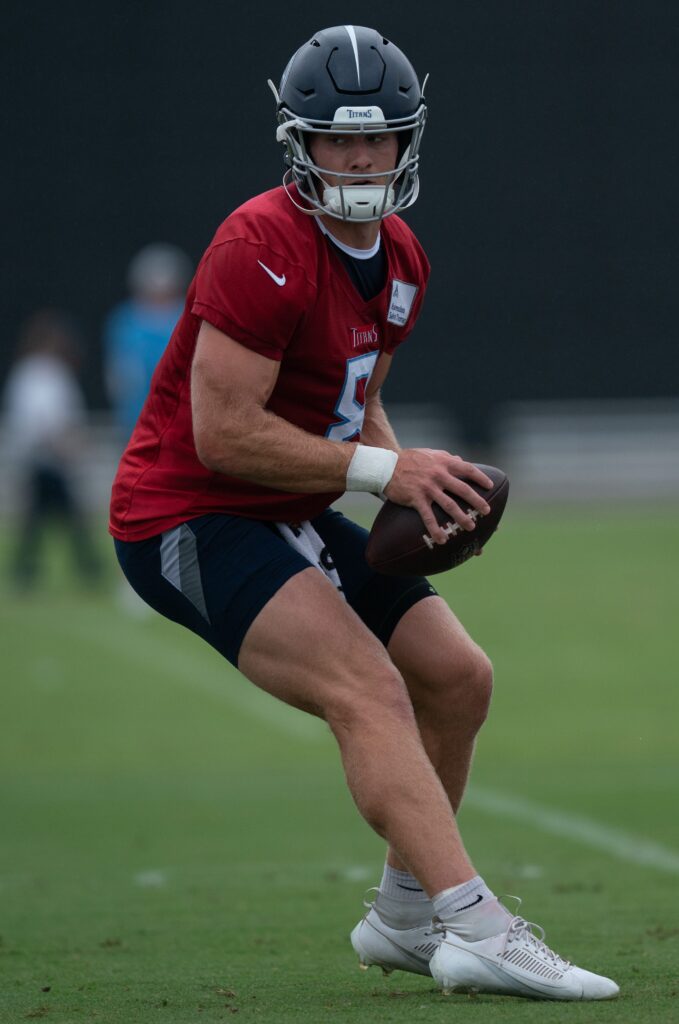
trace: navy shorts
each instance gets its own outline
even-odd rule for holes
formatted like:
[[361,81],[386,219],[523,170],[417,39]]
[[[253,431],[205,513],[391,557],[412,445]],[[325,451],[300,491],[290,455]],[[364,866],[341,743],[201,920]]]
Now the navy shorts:
[[[189,521],[153,538],[133,542],[114,540],[119,564],[132,587],[146,603],[164,616],[193,630],[236,666],[243,638],[259,612],[287,580],[312,564],[288,544],[272,523],[225,514],[209,514]],[[400,618],[416,602],[437,592],[425,578],[383,576],[370,569],[364,556],[368,532],[335,510],[328,509],[311,522],[325,545],[339,575],[346,600],[374,635],[386,646]]]

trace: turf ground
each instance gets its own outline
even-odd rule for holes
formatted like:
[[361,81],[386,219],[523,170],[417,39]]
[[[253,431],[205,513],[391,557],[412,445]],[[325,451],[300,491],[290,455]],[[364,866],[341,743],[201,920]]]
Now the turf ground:
[[113,565],[106,590],[88,594],[67,576],[62,550],[54,548],[46,588],[31,598],[3,590],[0,615],[2,644],[0,742],[0,1021],[188,1024],[235,1019],[268,1022],[555,1022],[671,1022],[679,1019],[679,845],[676,658],[679,528],[675,507],[613,515],[601,510],[534,516],[513,512],[484,556],[438,580],[441,590],[494,659],[497,677],[493,711],[479,743],[471,792],[462,813],[463,832],[480,871],[497,892],[523,896],[522,914],[546,926],[548,941],[560,952],[619,980],[623,996],[611,1004],[549,1004],[497,997],[441,996],[427,978],[359,972],[346,936],[360,915],[363,892],[380,878],[382,846],[359,818],[346,792],[334,746],[323,727],[258,693],[197,639],[156,617],[135,618],[117,600]]

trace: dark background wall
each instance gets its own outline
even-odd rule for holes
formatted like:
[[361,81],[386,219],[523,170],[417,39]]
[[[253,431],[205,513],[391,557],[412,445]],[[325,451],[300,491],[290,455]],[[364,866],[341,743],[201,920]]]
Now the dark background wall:
[[434,270],[428,301],[417,330],[396,361],[387,396],[398,401],[435,399],[449,403],[472,439],[483,439],[496,403],[512,398],[667,396],[677,391],[679,139],[679,6],[671,0],[466,0],[445,4],[405,2],[283,4],[269,0],[246,7],[228,2],[34,3],[3,7],[3,243],[1,250],[3,336],[0,379],[8,366],[19,322],[37,306],[54,303],[78,315],[87,340],[86,383],[92,405],[103,405],[99,329],[104,312],[124,294],[124,273],[130,256],[147,241],[176,241],[196,260],[228,210],[279,180],[282,150],[273,139],[273,103],[265,79],[278,80],[289,55],[318,28],[339,22],[372,23],[406,51],[421,76],[429,70],[430,119],[424,139],[421,198],[407,216],[429,253]]

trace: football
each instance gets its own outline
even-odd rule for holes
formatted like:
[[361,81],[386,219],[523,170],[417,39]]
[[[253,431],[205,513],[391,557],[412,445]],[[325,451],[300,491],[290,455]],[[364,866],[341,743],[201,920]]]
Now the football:
[[448,533],[446,544],[436,544],[430,537],[418,512],[414,509],[386,500],[376,517],[370,533],[366,550],[366,559],[371,568],[383,574],[429,576],[449,570],[465,562],[481,550],[495,531],[503,514],[509,491],[509,480],[503,471],[494,467],[476,464],[493,482],[492,488],[486,489],[471,481],[466,481],[476,492],[484,497],[492,510],[484,516],[454,495],[450,494],[476,521],[475,530],[468,531],[456,524],[438,504],[434,503],[433,508],[437,521]]

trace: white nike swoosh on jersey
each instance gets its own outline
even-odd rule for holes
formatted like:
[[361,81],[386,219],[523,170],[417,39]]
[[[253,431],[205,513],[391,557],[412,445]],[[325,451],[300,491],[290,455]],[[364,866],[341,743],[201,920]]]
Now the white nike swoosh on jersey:
[[283,286],[286,282],[286,275],[277,276],[273,271],[260,261],[258,259],[258,263],[272,279],[278,286]]

